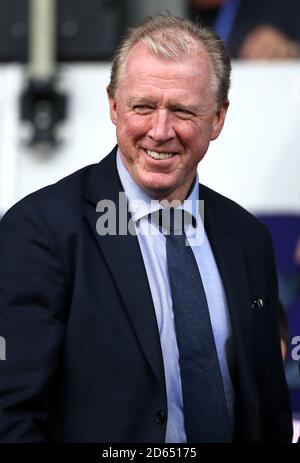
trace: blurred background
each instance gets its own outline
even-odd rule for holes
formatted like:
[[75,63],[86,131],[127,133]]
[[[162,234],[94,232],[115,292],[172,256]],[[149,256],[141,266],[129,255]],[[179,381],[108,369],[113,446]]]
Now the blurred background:
[[[279,280],[280,297],[289,323],[289,337],[300,336],[300,112],[300,0],[125,0],[0,0],[0,216],[18,200],[35,190],[54,182],[85,165],[97,162],[107,154],[116,143],[114,127],[110,122],[105,88],[109,82],[110,60],[124,31],[148,15],[167,11],[178,16],[190,17],[215,29],[226,43],[233,59],[232,87],[230,94],[230,107],[224,130],[220,138],[211,144],[209,151],[199,167],[200,181],[236,201],[256,215],[269,227],[273,236]],[[286,371],[294,412],[300,414],[300,371],[289,350],[286,362]]]

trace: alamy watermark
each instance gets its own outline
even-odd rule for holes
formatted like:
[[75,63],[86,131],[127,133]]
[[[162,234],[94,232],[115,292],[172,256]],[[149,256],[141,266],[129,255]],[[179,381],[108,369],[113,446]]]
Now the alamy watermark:
[[[204,232],[204,200],[197,200],[195,203],[191,200],[185,200],[181,209],[182,203],[178,200],[169,201],[165,200],[160,201],[154,200],[149,203],[142,200],[134,200],[129,203],[125,192],[119,192],[118,204],[111,200],[107,199],[100,200],[97,204],[96,211],[101,214],[96,223],[96,231],[99,236],[131,235],[136,236],[140,234],[145,235],[157,236],[161,233],[167,235],[171,233],[171,210],[176,212],[172,227],[175,223],[173,230],[174,235],[180,235],[184,233],[188,225],[193,225],[193,232],[188,241],[186,241],[186,245],[197,246],[203,244]],[[135,226],[135,216],[144,217],[143,211],[147,211],[145,215],[147,219],[141,228]],[[201,224],[197,223],[200,219]]]
[[291,344],[294,346],[291,351],[291,356],[294,361],[299,361],[300,359],[300,336],[294,336],[291,341]]
[[299,364],[300,358],[300,336],[294,336],[291,341],[292,346],[294,346],[291,350],[291,355],[292,359],[296,362],[298,362],[299,376],[300,374],[300,362]]
[[6,341],[4,337],[2,336],[0,336],[0,360],[6,360]]

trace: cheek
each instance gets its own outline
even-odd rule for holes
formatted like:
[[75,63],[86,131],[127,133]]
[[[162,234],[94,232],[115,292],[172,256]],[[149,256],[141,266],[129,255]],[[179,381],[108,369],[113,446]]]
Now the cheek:
[[193,126],[194,127],[189,127],[189,129],[186,133],[186,140],[188,140],[191,146],[196,148],[197,150],[197,147],[201,149],[202,148],[208,145],[211,139],[212,129],[212,125],[208,122],[204,123]]
[[191,150],[193,151],[203,143],[203,136],[202,131],[200,127],[196,127],[192,125],[187,125],[180,127],[180,128],[177,132],[177,137],[180,139],[181,143]]
[[209,146],[210,140],[210,132],[207,127],[203,126],[199,126],[195,127],[186,127],[185,130],[178,133],[181,143],[189,154],[183,161],[192,166],[200,162],[204,156]]
[[134,139],[139,138],[147,134],[148,128],[148,124],[146,118],[142,117],[134,116],[126,117],[126,116],[121,119],[123,120],[118,123],[117,128],[118,133],[121,134],[125,135],[131,139]]

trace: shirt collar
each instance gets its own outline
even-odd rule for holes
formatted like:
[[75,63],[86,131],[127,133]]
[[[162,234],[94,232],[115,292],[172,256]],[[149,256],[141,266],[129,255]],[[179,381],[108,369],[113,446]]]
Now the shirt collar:
[[[133,222],[136,223],[142,218],[158,210],[163,208],[159,201],[154,199],[143,190],[133,179],[124,165],[121,156],[119,148],[116,157],[117,170],[123,187],[126,194],[129,206],[129,210],[131,213]],[[193,216],[197,220],[199,217],[199,188],[198,173],[196,175],[193,186],[187,198],[179,207]]]

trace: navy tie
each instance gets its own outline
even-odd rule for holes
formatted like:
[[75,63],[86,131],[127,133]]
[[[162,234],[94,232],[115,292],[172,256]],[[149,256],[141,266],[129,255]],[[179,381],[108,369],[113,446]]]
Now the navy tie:
[[[185,426],[187,442],[231,442],[228,414],[222,378],[204,289],[196,261],[191,247],[186,244],[186,237],[184,232],[182,211],[174,209],[169,209],[170,219],[170,224],[166,240],[166,251],[173,306],[175,325],[179,354],[179,360],[182,388]],[[162,214],[166,214],[166,208]],[[163,223],[166,222],[163,215]]]

